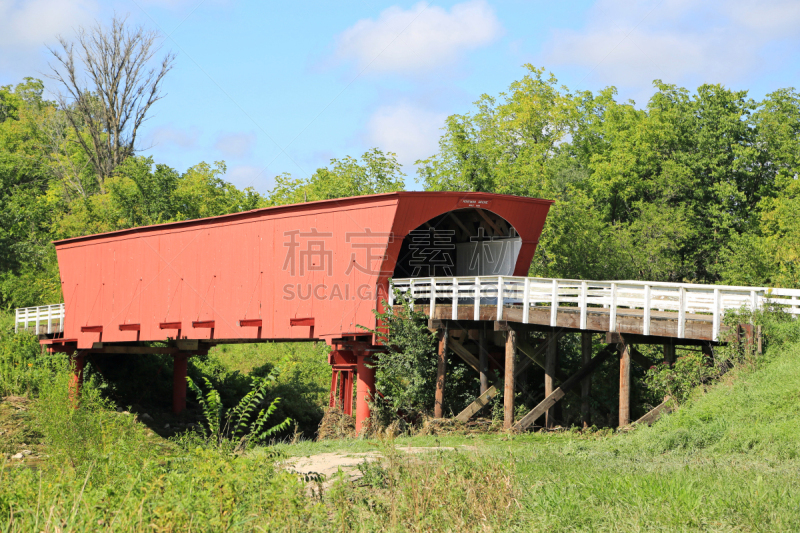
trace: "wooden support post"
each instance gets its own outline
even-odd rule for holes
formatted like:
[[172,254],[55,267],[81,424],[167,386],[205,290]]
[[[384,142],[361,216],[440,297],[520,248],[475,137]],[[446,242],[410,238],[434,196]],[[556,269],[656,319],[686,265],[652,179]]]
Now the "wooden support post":
[[675,346],[671,342],[663,344],[664,354],[664,361],[672,366],[675,362]]
[[[588,428],[591,424],[590,409],[590,405],[589,401],[591,388],[591,375],[587,375],[581,382],[581,414],[582,424],[584,428]],[[592,333],[584,330],[581,334],[582,365],[585,366],[591,361],[592,355]]]
[[701,346],[701,351],[703,355],[710,359],[714,358],[713,357],[713,354],[712,347],[710,343],[703,343]]
[[624,427],[630,424],[630,406],[631,372],[631,363],[630,348],[625,342],[621,342],[618,346],[620,361],[619,403],[619,419],[618,423],[619,427]]
[[505,360],[504,406],[504,428],[509,429],[513,426],[514,420],[514,398],[515,388],[514,383],[515,375],[516,345],[516,333],[513,329],[509,329],[506,333]]
[[[556,377],[558,362],[558,336],[554,330],[547,331],[547,343],[545,361],[545,397],[551,396],[554,390],[554,381]],[[548,429],[554,426],[553,416],[554,412],[549,408],[545,414],[545,425]]]
[[[463,422],[466,422],[492,400],[498,394],[498,390],[502,383],[499,378],[494,384],[487,389],[484,393],[454,418]],[[530,357],[515,365],[514,376],[515,374],[515,387],[516,385],[516,377],[520,376],[530,367],[532,359]],[[539,358],[539,347],[531,350],[535,357]],[[517,338],[515,344],[517,348],[525,342]]]
[[593,358],[588,364],[583,366],[576,374],[572,376],[563,383],[527,414],[513,427],[514,431],[520,431],[530,427],[533,423],[562,398],[586,376],[591,373],[602,363],[612,355],[613,350],[609,349],[604,349]]
[[763,352],[763,347],[762,336],[761,325],[759,325],[758,324],[756,333],[757,337],[757,354],[762,356]]
[[78,351],[71,359],[73,375],[72,376],[69,385],[69,395],[73,407],[78,408],[83,377],[83,373],[85,366],[85,351]]
[[434,413],[435,418],[443,418],[443,403],[446,368],[446,352],[448,331],[446,327],[438,330],[438,335],[439,339],[438,346],[437,377],[435,394]]
[[186,407],[187,387],[187,382],[188,354],[184,352],[178,352],[173,355],[173,405],[172,409],[174,414],[179,414],[184,411]]
[[488,353],[486,343],[486,331],[484,326],[479,331],[479,361],[480,383],[480,393],[481,395],[485,394],[489,387],[488,370]]

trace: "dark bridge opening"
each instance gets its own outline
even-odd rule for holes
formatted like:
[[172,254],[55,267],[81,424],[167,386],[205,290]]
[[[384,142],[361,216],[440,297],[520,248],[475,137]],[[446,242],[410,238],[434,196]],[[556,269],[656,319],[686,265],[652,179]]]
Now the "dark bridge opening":
[[394,279],[418,277],[433,277],[507,275],[513,274],[522,242],[516,230],[503,218],[488,210],[476,208],[466,208],[448,212],[433,218],[413,230],[404,238],[393,275]]

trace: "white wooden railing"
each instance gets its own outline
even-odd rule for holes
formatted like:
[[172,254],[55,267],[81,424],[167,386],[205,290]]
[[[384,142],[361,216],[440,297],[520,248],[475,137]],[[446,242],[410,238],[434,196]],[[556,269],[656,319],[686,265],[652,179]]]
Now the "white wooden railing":
[[45,334],[62,333],[64,329],[64,322],[65,312],[64,303],[44,306],[24,308],[16,308],[15,332],[24,331],[31,331],[35,334]]
[[[448,277],[395,279],[391,281],[395,288],[408,295],[414,304],[419,305],[424,302],[428,307],[428,315],[433,317],[436,304],[452,305],[452,319],[457,319],[459,305],[473,306],[473,320],[479,320],[480,306],[495,305],[497,320],[503,320],[504,309],[512,305],[522,307],[522,323],[529,323],[529,312],[532,307],[548,306],[550,310],[550,326],[555,327],[559,307],[571,307],[580,309],[580,329],[587,329],[587,318],[590,308],[605,308],[609,310],[609,331],[616,331],[617,310],[622,308],[643,310],[643,335],[650,335],[650,318],[653,311],[677,313],[678,338],[685,338],[686,313],[706,315],[713,324],[713,339],[717,340],[725,311],[742,309],[757,310],[769,304],[780,304],[784,311],[796,316],[800,314],[800,290],[677,283],[627,281],[594,281],[521,277],[483,276],[479,277]],[[394,291],[390,291],[390,303],[394,304]]]

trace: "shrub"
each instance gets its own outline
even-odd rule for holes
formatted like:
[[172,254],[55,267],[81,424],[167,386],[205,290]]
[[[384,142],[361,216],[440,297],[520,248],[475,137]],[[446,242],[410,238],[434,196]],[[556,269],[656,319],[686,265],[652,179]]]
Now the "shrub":
[[399,415],[408,419],[417,419],[419,414],[428,411],[433,408],[437,366],[436,345],[436,334],[427,328],[427,317],[421,312],[413,309],[410,301],[397,290],[395,301],[401,308],[396,314],[384,299],[382,313],[375,311],[379,326],[375,331],[370,330],[386,348],[386,352],[374,354],[373,358],[375,371],[376,388],[380,393],[373,406],[373,415],[381,424],[388,424]]
[[234,452],[244,451],[250,443],[262,442],[289,427],[292,418],[287,417],[284,421],[268,428],[266,422],[277,408],[280,398],[274,398],[267,407],[260,410],[253,421],[252,417],[258,407],[265,402],[267,387],[275,381],[275,373],[266,376],[255,380],[250,391],[231,409],[223,421],[224,408],[219,392],[214,389],[208,379],[204,378],[206,386],[209,390],[205,395],[191,379],[187,377],[188,386],[197,397],[207,421],[206,439],[213,447]]

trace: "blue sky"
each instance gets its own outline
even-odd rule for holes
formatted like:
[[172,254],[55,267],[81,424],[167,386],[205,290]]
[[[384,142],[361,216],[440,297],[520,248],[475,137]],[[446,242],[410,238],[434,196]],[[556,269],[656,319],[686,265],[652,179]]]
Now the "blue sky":
[[621,99],[632,98],[641,106],[652,93],[652,80],[657,78],[694,89],[701,83],[715,83],[746,90],[756,99],[778,88],[800,85],[800,1],[694,1],[683,0],[543,2],[471,0],[460,2],[269,2],[225,0],[147,0],[102,2],[94,0],[0,0],[0,85],[17,83],[25,76],[43,77],[47,70],[47,45],[53,45],[57,34],[71,39],[77,26],[108,22],[115,11],[162,34],[163,49],[177,52],[177,60],[164,85],[165,98],[152,108],[152,117],[141,131],[143,153],[182,171],[201,161],[226,161],[229,182],[267,192],[280,172],[306,177],[335,157],[358,156],[373,146],[396,153],[408,175],[407,184],[415,189],[414,160],[433,155],[446,116],[466,112],[482,93],[495,95],[524,74],[523,63],[543,66],[573,90],[617,86]]

